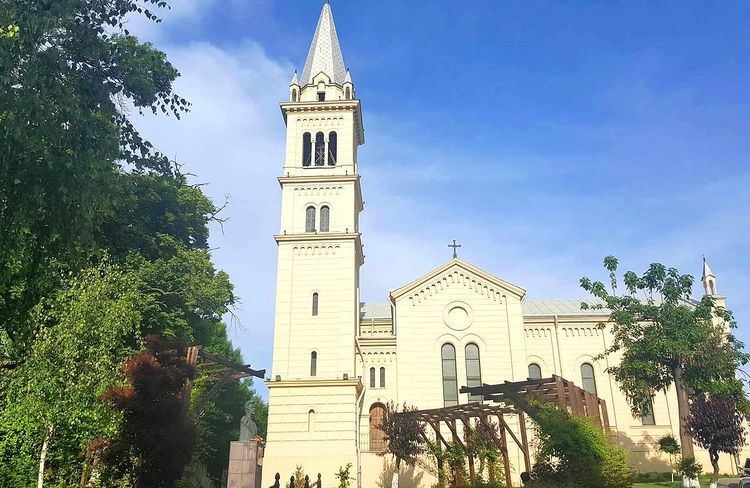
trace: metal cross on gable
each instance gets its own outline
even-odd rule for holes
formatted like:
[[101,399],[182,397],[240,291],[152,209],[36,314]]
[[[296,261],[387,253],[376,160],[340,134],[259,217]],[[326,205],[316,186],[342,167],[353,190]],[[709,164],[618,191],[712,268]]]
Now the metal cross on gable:
[[457,249],[463,246],[459,245],[461,244],[457,244],[456,240],[454,239],[452,244],[449,244],[448,247],[453,248],[453,257],[455,260],[458,256],[457,255]]

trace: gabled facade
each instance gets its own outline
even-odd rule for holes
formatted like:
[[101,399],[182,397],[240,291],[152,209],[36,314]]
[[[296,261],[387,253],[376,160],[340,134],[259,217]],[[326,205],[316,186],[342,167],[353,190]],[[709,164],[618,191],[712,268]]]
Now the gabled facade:
[[[364,263],[359,218],[363,203],[357,156],[358,147],[365,143],[360,102],[342,54],[330,6],[326,1],[301,75],[295,72],[289,87],[289,100],[280,106],[287,129],[286,155],[279,179],[282,194],[280,227],[277,235],[278,257],[273,365],[269,383],[268,436],[263,471],[263,486],[271,486],[278,471],[286,480],[298,464],[332,484],[338,469],[351,463],[358,488],[389,485],[394,464],[390,458],[378,455],[385,446],[379,426],[386,403],[407,404],[426,409],[482,400],[457,393],[460,387],[561,375],[606,400],[609,421],[619,442],[632,451],[637,467],[643,471],[669,471],[668,460],[659,455],[654,444],[660,436],[678,433],[676,397],[672,391],[655,397],[652,415],[635,419],[624,396],[606,370],[620,358],[611,356],[599,357],[613,341],[608,330],[597,327],[608,315],[607,310],[581,310],[581,300],[528,300],[526,291],[458,258],[391,292],[386,302],[360,303],[360,268]],[[437,479],[428,462],[402,473],[401,486],[432,486]],[[724,304],[717,291],[716,278],[706,262],[702,279],[707,293]],[[524,466],[520,452],[511,450],[513,467]],[[724,472],[732,470],[726,458],[722,458]]]

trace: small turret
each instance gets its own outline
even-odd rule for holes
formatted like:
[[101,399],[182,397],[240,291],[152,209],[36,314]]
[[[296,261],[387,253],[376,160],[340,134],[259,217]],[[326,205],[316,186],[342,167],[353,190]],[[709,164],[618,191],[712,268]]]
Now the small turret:
[[351,100],[356,98],[354,87],[349,69],[347,68],[345,77],[343,85],[344,95],[344,99]]
[[705,256],[703,259],[703,272],[701,280],[704,287],[705,295],[708,296],[714,297],[718,296],[716,281],[716,278],[707,262]]
[[290,102],[298,102],[300,94],[300,87],[298,79],[297,70],[295,69],[293,77],[290,84]]

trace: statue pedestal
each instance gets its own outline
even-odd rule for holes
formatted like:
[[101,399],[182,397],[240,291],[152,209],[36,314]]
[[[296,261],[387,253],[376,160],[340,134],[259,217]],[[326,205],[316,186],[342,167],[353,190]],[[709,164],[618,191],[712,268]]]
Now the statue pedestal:
[[261,440],[255,439],[248,441],[235,441],[231,442],[227,480],[227,488],[261,488],[262,465],[264,445]]

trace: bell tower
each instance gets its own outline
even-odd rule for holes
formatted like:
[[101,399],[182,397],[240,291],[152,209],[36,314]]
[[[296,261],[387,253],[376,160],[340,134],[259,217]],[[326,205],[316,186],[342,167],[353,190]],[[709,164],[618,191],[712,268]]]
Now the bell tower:
[[320,473],[330,484],[339,468],[350,462],[357,470],[357,399],[363,387],[355,372],[355,340],[359,317],[359,271],[364,261],[359,225],[359,215],[363,208],[357,157],[358,147],[364,143],[361,108],[350,73],[345,66],[330,5],[326,2],[323,7],[302,73],[295,72],[289,87],[289,100],[280,105],[287,131],[285,160],[278,180],[281,188],[281,219],[279,232],[275,237],[278,247],[273,363],[269,386],[268,436],[264,464],[264,486],[272,485],[277,471],[286,481],[303,458],[310,475]]

